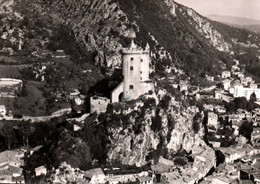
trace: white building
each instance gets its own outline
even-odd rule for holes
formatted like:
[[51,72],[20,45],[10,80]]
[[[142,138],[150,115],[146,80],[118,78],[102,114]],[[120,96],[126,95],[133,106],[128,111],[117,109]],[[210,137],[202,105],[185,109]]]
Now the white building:
[[221,78],[226,78],[231,77],[231,72],[229,71],[223,71],[221,76],[223,77]]
[[258,85],[254,83],[250,83],[249,88],[252,88],[257,89]]
[[105,175],[101,168],[95,168],[97,169],[92,169],[85,172],[85,177],[89,179],[90,180],[89,183],[94,184],[101,183],[105,183]]
[[47,168],[45,166],[42,166],[35,168],[35,172],[36,176],[45,175],[47,174]]
[[99,114],[103,112],[106,112],[107,106],[109,104],[110,100],[108,98],[102,97],[94,96],[90,98],[90,112],[92,113],[97,112],[97,114]]
[[151,177],[145,176],[147,177],[141,177],[137,178],[137,183],[140,184],[153,184],[153,178]]
[[222,99],[222,91],[218,90],[216,90],[215,93],[215,99]]
[[222,82],[224,86],[224,88],[226,91],[229,90],[231,82],[231,80],[227,79],[223,80]]
[[251,88],[245,88],[241,86],[236,86],[234,89],[234,97],[244,97],[248,100],[250,100],[250,97],[254,92],[256,96],[257,101],[258,100],[260,100],[260,89],[258,88],[259,89]]
[[22,159],[20,158],[24,157],[24,151],[20,150],[9,151],[8,149],[8,151],[4,151],[0,153],[0,183],[24,183],[24,178],[22,173],[23,169],[21,167],[23,164],[24,163]]
[[242,86],[239,80],[233,80],[232,82],[231,80],[229,91],[230,94],[234,94],[234,87],[238,86]]
[[213,127],[217,128],[218,124],[218,118],[217,114],[216,114],[212,112],[208,112],[208,124],[209,126],[213,126]]
[[111,96],[111,101],[112,103],[121,101],[122,100],[128,100],[137,99],[139,96],[144,94],[150,91],[150,90],[154,91],[154,82],[149,79],[150,67],[149,69],[150,57],[150,48],[148,44],[147,45],[145,49],[143,49],[139,47],[132,41],[131,45],[129,48],[125,49],[122,50],[122,55],[123,65],[122,69],[123,71],[124,81],[122,82],[112,91]]
[[6,114],[6,109],[4,105],[0,105],[0,115],[5,116]]
[[178,86],[180,91],[182,92],[183,91],[187,91],[188,89],[188,85],[189,85],[187,81],[184,81],[182,80],[180,81]]
[[251,83],[253,80],[251,76],[247,76],[249,77],[246,77],[246,79],[248,83]]

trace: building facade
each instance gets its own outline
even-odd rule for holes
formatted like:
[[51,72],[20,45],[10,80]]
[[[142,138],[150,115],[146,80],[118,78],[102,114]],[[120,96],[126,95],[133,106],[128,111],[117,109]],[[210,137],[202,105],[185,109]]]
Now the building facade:
[[255,89],[257,88],[245,88],[242,86],[236,86],[234,89],[234,97],[244,97],[248,100],[250,100],[250,97],[254,92],[256,96],[257,101],[258,100],[260,100],[260,90],[259,88]]
[[154,83],[149,78],[150,68],[149,70],[150,56],[150,48],[148,44],[147,45],[144,50],[136,45],[132,40],[130,47],[122,50],[122,64],[123,62],[122,70],[124,78],[123,82],[122,82],[112,91],[111,96],[111,101],[112,103],[117,102],[124,100],[128,100],[137,99],[139,96],[144,94],[150,91],[150,90],[154,91]]

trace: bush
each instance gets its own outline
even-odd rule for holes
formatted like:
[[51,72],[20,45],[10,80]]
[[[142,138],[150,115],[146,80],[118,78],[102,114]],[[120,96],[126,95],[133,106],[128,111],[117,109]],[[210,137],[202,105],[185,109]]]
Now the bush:
[[249,140],[251,140],[251,134],[253,131],[253,123],[251,122],[245,121],[239,128],[239,134],[245,137]]

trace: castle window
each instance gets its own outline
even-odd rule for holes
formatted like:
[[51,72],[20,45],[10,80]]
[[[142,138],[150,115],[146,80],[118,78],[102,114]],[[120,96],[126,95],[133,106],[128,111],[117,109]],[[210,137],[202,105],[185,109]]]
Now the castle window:
[[132,57],[129,59],[132,61],[135,59]]
[[143,59],[141,59],[141,62],[143,62]]
[[139,79],[142,80],[142,77]]
[[142,74],[142,71],[139,72]]
[[133,70],[133,66],[130,66],[130,70],[132,71]]
[[129,89],[134,89],[134,86],[133,85],[129,85]]

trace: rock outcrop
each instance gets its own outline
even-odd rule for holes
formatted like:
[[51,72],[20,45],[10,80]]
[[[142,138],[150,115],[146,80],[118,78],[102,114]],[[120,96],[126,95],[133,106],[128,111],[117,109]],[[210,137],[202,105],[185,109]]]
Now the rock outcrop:
[[201,36],[209,40],[209,43],[213,46],[220,51],[223,51],[228,52],[232,46],[232,45],[225,41],[225,39],[223,37],[207,19],[201,16],[196,12],[192,9],[188,7],[181,6],[176,3],[172,0],[165,0],[165,2],[171,10],[175,15],[175,9],[177,8],[183,16],[184,15],[187,19],[188,23],[192,25],[198,31]]
[[[197,107],[184,108],[181,102],[175,101],[175,98],[168,96],[171,94],[167,93],[162,97],[161,97],[157,106],[155,104],[155,100],[151,98],[145,100],[144,98],[135,101],[131,101],[131,104],[111,104],[108,109],[111,112],[107,114],[106,119],[108,127],[108,133],[110,142],[108,149],[107,159],[109,163],[121,163],[124,165],[135,165],[139,167],[145,165],[150,158],[149,155],[153,154],[157,156],[160,156],[162,150],[167,150],[167,154],[176,153],[180,150],[190,151],[193,146],[195,141],[195,137],[203,137],[203,128],[201,128],[199,132],[195,133],[193,129],[194,118],[195,114],[200,113]],[[198,121],[202,122],[203,114]]]

